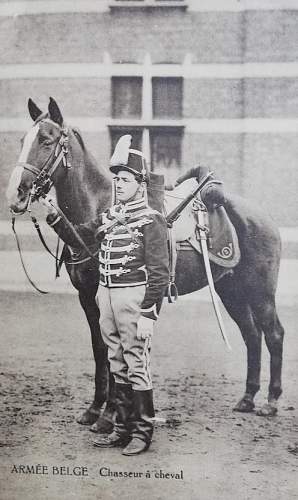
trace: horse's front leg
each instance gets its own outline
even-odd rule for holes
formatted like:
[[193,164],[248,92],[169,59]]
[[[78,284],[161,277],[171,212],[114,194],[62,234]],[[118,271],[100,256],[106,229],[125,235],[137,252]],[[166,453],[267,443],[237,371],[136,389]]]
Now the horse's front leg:
[[[95,363],[95,392],[94,399],[89,408],[77,419],[78,423],[85,425],[93,425],[91,429],[96,432],[108,432],[112,429],[115,410],[114,397],[114,381],[113,377],[110,373],[106,347],[102,339],[99,323],[99,310],[95,301],[95,296],[96,290],[84,289],[79,290],[79,297],[81,305],[84,310],[90,328],[93,352]],[[102,414],[101,408],[106,401],[106,406]]]

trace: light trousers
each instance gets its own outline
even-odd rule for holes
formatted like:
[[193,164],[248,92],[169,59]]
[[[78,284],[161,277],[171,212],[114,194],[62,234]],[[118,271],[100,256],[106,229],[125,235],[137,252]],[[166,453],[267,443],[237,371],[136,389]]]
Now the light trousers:
[[100,310],[100,326],[103,339],[108,348],[108,355],[111,371],[113,373],[116,383],[132,385],[133,390],[147,390],[152,389],[152,382],[150,368],[150,357],[151,339],[142,340],[137,339],[137,322],[141,314],[140,309],[145,293],[145,285],[131,287],[115,288],[109,288],[99,285],[97,296],[98,305]]

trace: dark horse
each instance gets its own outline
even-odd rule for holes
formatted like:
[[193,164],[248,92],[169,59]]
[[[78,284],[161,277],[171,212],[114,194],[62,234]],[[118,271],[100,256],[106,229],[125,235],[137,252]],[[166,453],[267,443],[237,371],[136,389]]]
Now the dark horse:
[[[277,402],[282,391],[281,384],[282,352],[284,331],[276,312],[275,298],[281,251],[281,246],[279,234],[271,219],[256,208],[253,204],[235,195],[226,195],[225,208],[237,232],[241,254],[240,262],[232,271],[223,275],[216,265],[212,265],[216,290],[229,314],[238,325],[247,348],[247,376],[245,393],[234,409],[243,412],[251,412],[254,408],[254,397],[260,387],[261,347],[263,332],[270,355],[270,379],[267,403],[257,413],[266,416],[274,415],[277,410]],[[30,114],[35,124],[25,136],[19,161],[11,176],[7,192],[10,208],[15,213],[23,213],[27,209],[33,184],[42,168],[54,162],[54,154],[63,135],[68,137],[68,150],[67,159],[72,166],[64,167],[62,160],[51,176],[56,192],[58,205],[72,223],[77,224],[89,221],[98,213],[102,212],[111,204],[112,180],[108,169],[100,168],[87,150],[80,134],[75,128],[65,127],[62,115],[56,102],[51,97],[47,113],[42,113],[30,99],[28,104]],[[85,424],[93,424],[99,416],[102,405],[107,400],[106,411],[108,419],[113,409],[111,381],[109,395],[107,391],[107,360],[105,347],[102,342],[99,326],[99,313],[95,300],[98,283],[98,269],[94,259],[90,259],[79,265],[65,264],[72,283],[78,291],[80,302],[85,312],[91,331],[93,351],[96,365],[95,382],[95,397],[90,407],[83,414],[79,421]],[[206,275],[202,258],[198,252],[180,250],[177,255],[176,272],[176,284],[180,295],[192,292],[206,286]]]

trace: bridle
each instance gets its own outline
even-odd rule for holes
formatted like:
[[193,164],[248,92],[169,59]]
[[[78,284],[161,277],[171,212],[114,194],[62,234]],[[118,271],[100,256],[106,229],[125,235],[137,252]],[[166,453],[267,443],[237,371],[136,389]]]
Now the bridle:
[[[57,245],[56,255],[53,254],[46,243],[41,232],[40,227],[35,217],[32,216],[30,206],[33,201],[38,201],[42,196],[44,198],[54,184],[53,176],[60,164],[67,170],[71,169],[72,167],[68,157],[68,144],[69,140],[68,133],[68,127],[64,125],[60,127],[53,122],[56,126],[60,128],[60,137],[54,149],[44,163],[41,169],[37,168],[36,166],[26,162],[19,162],[16,166],[28,171],[36,176],[30,191],[27,205],[25,209],[22,213],[29,212],[33,223],[40,239],[47,252],[51,254],[56,259],[56,276],[59,276],[59,269],[62,263],[58,256],[58,249],[59,245]],[[88,257],[79,260],[68,262],[63,261],[69,265],[78,265],[92,259],[98,263],[96,257],[98,252],[92,253],[80,236],[72,224],[61,209],[57,206],[53,205],[66,224],[73,233],[81,247],[87,252]],[[15,215],[13,212],[12,221],[12,227],[16,240],[23,269],[29,281],[34,288],[41,293],[48,293],[38,288],[30,278],[24,265],[19,239],[15,230]],[[39,123],[48,118],[44,115],[36,121],[35,124]]]
[[[17,163],[16,167],[20,167],[36,176],[36,178],[32,184],[27,205],[25,211],[30,211],[30,206],[33,201],[37,201],[40,197],[45,196],[50,190],[54,183],[53,180],[53,176],[60,164],[63,164],[64,168],[69,169],[71,168],[71,164],[68,158],[68,130],[67,126],[62,126],[60,129],[60,137],[54,149],[44,163],[41,169],[39,169],[35,166],[29,163],[23,162]],[[34,123],[39,123],[43,120],[41,119]]]

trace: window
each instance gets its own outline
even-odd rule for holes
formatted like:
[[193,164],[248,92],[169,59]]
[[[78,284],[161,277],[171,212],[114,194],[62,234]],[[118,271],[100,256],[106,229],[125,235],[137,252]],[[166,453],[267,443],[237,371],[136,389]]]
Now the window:
[[131,146],[133,149],[142,150],[142,129],[138,128],[130,128],[124,127],[118,126],[120,127],[113,127],[113,128],[111,136],[111,154],[113,154],[116,145],[119,139],[122,135],[129,134],[132,136],[132,142]]
[[141,117],[142,109],[142,78],[134,77],[112,77],[112,118],[137,118]]
[[150,137],[151,153],[151,160],[152,170],[157,173],[165,175],[166,182],[173,183],[180,174],[181,160],[181,152],[182,130],[178,128],[176,129],[156,128],[151,131]]
[[152,158],[156,169],[168,169],[172,168],[179,169],[181,160],[181,151],[180,147],[181,135],[181,130],[168,130],[161,128],[157,128],[152,131],[151,136]]
[[[112,114],[112,121],[109,126],[111,142],[111,155],[119,138],[126,133],[132,135],[132,147],[144,152],[152,171],[159,174],[164,174],[166,182],[172,182],[178,177],[181,166],[181,154],[183,134],[182,108],[183,100],[183,78],[177,77],[153,76],[149,66],[144,67],[143,76],[116,76],[111,78]],[[137,72],[140,74],[140,67]]]
[[156,118],[182,118],[182,78],[165,78],[153,77],[152,80],[152,88],[153,110],[153,116]]

